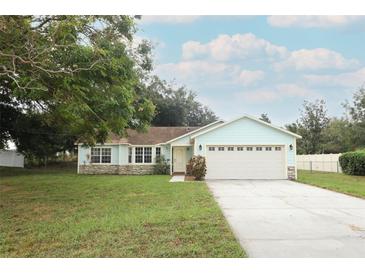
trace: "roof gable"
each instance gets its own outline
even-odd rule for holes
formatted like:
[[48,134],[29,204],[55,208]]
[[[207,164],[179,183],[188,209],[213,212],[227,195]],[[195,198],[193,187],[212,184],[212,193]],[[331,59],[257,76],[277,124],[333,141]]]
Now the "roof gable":
[[242,119],[246,118],[264,125],[266,126],[282,132],[295,137],[296,138],[302,138],[301,136],[296,134],[289,131],[273,125],[269,123],[263,121],[254,117],[248,115],[244,115],[242,116],[227,122],[220,124],[216,126],[203,131],[197,133],[192,135],[191,138],[195,138],[195,137],[203,135],[207,133],[226,126],[232,123]]
[[217,125],[222,123],[224,122],[220,120],[216,120],[218,121],[215,121],[209,124],[202,127],[199,127],[196,129],[183,135],[182,135],[170,140],[167,142],[165,143],[171,143],[180,139],[188,136],[192,134],[197,133],[202,130],[207,129],[210,127],[214,126],[212,125]]

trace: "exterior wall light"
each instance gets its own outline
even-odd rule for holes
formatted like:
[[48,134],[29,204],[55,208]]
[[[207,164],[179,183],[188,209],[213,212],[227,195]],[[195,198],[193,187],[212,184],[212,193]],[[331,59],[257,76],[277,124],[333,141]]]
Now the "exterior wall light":
[[293,150],[293,145],[291,143],[289,146],[290,150]]
[[202,145],[199,145],[199,149],[201,152],[202,148]]

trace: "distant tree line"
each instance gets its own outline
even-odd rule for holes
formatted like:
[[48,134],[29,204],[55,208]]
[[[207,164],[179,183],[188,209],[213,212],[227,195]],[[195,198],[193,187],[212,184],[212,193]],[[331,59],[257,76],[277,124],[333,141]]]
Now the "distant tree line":
[[358,91],[354,93],[352,103],[347,102],[343,104],[345,115],[339,118],[328,116],[325,101],[319,100],[312,102],[305,101],[301,113],[300,118],[294,122],[285,126],[289,130],[302,136],[302,139],[297,141],[297,153],[302,154],[329,153],[338,153],[365,148],[365,90],[362,86]]

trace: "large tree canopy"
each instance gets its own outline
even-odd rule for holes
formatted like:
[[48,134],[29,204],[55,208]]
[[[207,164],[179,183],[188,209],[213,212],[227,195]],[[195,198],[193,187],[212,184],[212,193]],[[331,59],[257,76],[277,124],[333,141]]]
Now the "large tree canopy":
[[[51,128],[48,136],[66,136],[79,139],[86,143],[93,143],[97,141],[104,141],[109,131],[122,135],[127,127],[144,129],[153,119],[154,107],[151,101],[141,95],[144,87],[141,78],[151,70],[150,47],[144,43],[136,46],[132,43],[135,30],[133,18],[128,16],[0,16],[0,119],[0,143],[3,147],[8,139],[17,141],[26,133],[31,134],[38,126],[41,131]],[[35,122],[29,121],[34,118]]]
[[164,81],[161,80],[157,77],[153,77],[148,85],[146,89],[146,96],[152,100],[156,107],[156,114],[152,122],[153,126],[202,126],[217,120],[218,118],[211,110],[197,101],[196,96],[193,92],[188,90],[184,87],[179,87],[175,88]]

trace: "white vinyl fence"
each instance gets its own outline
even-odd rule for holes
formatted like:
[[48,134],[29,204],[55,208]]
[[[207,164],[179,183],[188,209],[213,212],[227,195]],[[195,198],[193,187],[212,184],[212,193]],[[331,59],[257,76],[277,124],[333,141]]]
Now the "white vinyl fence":
[[342,154],[312,154],[310,155],[297,155],[297,169],[305,170],[318,171],[333,172],[342,173],[342,171],[339,162],[339,156]]
[[14,150],[0,150],[0,166],[13,167],[24,167],[24,155],[21,154]]

